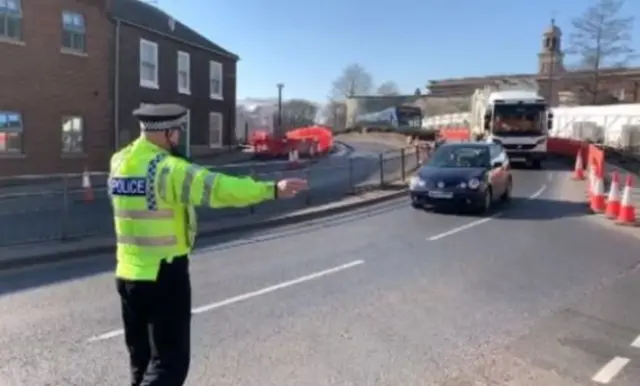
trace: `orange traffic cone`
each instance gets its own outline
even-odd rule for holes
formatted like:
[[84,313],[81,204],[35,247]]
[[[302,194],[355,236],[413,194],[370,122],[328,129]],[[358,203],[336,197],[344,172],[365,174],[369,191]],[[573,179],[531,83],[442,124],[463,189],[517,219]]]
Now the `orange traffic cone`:
[[574,174],[573,179],[576,180],[585,180],[584,167],[582,157],[580,149],[577,154],[576,159],[574,170]]
[[588,175],[587,184],[587,193],[586,191],[588,202],[590,203],[592,199],[592,194],[594,190],[595,177],[594,168],[589,163],[587,170],[587,177]]
[[616,223],[622,225],[636,225],[636,217],[635,208],[631,200],[633,180],[631,175],[627,174],[625,185],[622,195],[621,205],[618,217]]
[[621,206],[620,197],[620,189],[619,176],[616,170],[612,175],[612,179],[606,205],[605,216],[611,219],[616,219],[619,215]]
[[82,176],[82,186],[84,193],[84,201],[86,202],[90,202],[94,200],[94,196],[93,191],[91,184],[90,178],[90,174],[85,168],[85,170]]
[[605,197],[603,180],[599,173],[595,173],[595,178],[594,185],[591,197],[591,208],[593,212],[597,213],[601,213],[605,211],[606,201]]

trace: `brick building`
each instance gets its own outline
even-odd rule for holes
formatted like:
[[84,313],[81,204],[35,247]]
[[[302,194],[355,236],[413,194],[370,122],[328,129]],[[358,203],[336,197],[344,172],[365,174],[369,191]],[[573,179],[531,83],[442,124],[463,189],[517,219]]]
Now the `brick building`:
[[110,126],[110,104],[108,75],[109,67],[109,39],[111,28],[105,11],[104,0],[46,0],[5,0],[0,3],[0,102],[0,175],[49,173],[82,170],[85,166],[96,167],[102,164],[113,147]]
[[541,50],[538,54],[538,72],[533,74],[511,74],[438,80],[429,81],[427,86],[431,97],[447,97],[470,96],[476,88],[480,88],[499,79],[536,79],[542,93],[554,104],[558,104],[559,99],[558,93],[574,93],[579,104],[592,104],[595,96],[596,102],[604,104],[621,102],[630,103],[640,102],[640,68],[625,68],[601,69],[599,73],[598,90],[594,90],[594,71],[569,71],[565,68],[562,47],[562,31],[552,22],[548,29],[543,33],[541,41]]
[[142,103],[177,102],[190,109],[189,135],[183,137],[188,140],[194,153],[211,153],[235,141],[235,105],[237,56],[225,50],[153,6],[136,0],[2,0],[0,4],[0,154],[0,175],[43,174],[107,169],[108,160],[112,152],[138,135],[139,128],[130,113]]
[[127,143],[139,134],[139,126],[130,113],[144,103],[176,102],[186,107],[190,110],[188,132],[182,138],[189,142],[191,152],[199,155],[217,151],[226,145],[235,143],[236,95],[236,67],[238,56],[213,43],[157,8],[135,0],[111,0],[116,46],[114,77],[114,114],[116,141],[119,146]]

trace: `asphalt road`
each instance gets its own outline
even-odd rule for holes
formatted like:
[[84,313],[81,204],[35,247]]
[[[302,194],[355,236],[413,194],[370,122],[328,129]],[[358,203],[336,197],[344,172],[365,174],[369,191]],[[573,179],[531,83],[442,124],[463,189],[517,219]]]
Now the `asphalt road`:
[[[490,218],[414,211],[404,199],[304,225],[224,239],[212,239],[192,260],[192,282],[194,295],[193,358],[188,384],[193,386],[230,385],[236,386],[419,385],[467,386],[472,385],[588,385],[604,365],[601,378],[612,375],[615,365],[625,364],[610,385],[640,385],[640,349],[631,345],[640,332],[639,275],[640,248],[637,239],[586,214],[583,191],[570,181],[568,171],[515,171],[515,199]],[[127,382],[126,356],[120,331],[119,307],[112,276],[107,271],[112,265],[110,257],[96,256],[85,260],[0,275],[0,385],[121,385]]]
[[[301,170],[291,170],[291,165],[283,162],[271,163],[241,164],[231,168],[220,168],[222,172],[233,175],[252,175],[259,179],[276,179],[288,177],[303,177],[309,179],[311,188],[309,193],[294,200],[268,202],[251,208],[215,210],[205,209],[199,212],[200,221],[216,220],[231,216],[248,215],[252,213],[277,214],[308,206],[321,204],[342,198],[350,191],[352,186],[379,181],[381,166],[378,154],[390,151],[389,145],[360,143],[352,143],[353,152],[344,152],[330,156]],[[95,200],[88,203],[83,200],[82,190],[70,194],[66,197],[61,193],[45,193],[35,196],[12,198],[0,198],[0,224],[4,230],[0,234],[0,245],[56,240],[108,234],[112,232],[111,207],[104,189],[104,182],[96,178],[93,182],[98,188],[94,190]],[[382,168],[385,179],[399,178],[402,165],[399,152],[387,154],[382,164]],[[407,155],[405,164],[407,168],[416,164],[416,156]]]

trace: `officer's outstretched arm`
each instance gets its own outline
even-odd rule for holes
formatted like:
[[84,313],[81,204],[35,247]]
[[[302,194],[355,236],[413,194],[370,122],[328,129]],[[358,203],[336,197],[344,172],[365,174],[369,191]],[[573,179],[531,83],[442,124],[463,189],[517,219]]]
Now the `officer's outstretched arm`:
[[172,169],[170,173],[175,201],[186,205],[201,206],[206,206],[214,208],[231,207],[242,207],[258,203],[275,198],[276,194],[275,182],[264,182],[256,181],[250,178],[240,178],[210,171],[203,167],[176,158],[172,163]]

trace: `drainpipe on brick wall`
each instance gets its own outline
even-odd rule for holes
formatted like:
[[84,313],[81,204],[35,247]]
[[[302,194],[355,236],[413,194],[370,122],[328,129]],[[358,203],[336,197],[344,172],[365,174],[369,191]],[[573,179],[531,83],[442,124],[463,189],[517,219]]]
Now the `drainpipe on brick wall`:
[[114,56],[114,125],[114,152],[118,150],[120,146],[119,117],[119,82],[120,68],[119,64],[120,51],[119,53],[120,45],[120,27],[121,25],[120,20],[116,20],[115,33]]

